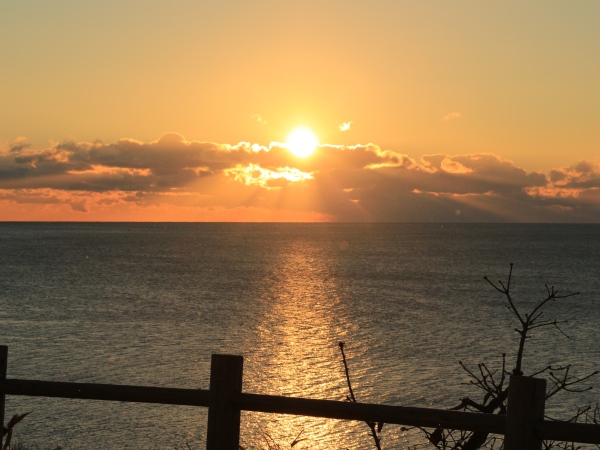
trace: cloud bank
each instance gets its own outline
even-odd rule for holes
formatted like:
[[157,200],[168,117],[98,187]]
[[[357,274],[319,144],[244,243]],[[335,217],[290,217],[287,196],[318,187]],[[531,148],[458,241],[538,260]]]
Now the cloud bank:
[[600,222],[600,162],[580,161],[569,167],[558,168],[547,173],[529,172],[494,154],[425,155],[418,161],[373,144],[349,146],[321,145],[310,158],[300,159],[290,154],[283,144],[274,143],[267,147],[243,142],[236,145],[187,141],[179,134],[169,132],[156,141],[148,143],[124,138],[114,143],[65,141],[41,150],[33,150],[22,138],[0,149],[0,220],[113,220],[126,221],[149,220],[180,221],[360,221],[461,222]]

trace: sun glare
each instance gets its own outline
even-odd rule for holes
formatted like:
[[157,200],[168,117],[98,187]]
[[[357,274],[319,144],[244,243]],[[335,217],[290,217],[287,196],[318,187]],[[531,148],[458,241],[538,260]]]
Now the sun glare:
[[298,127],[291,132],[287,137],[286,142],[286,146],[291,153],[296,156],[301,158],[310,156],[316,149],[319,143],[317,137],[310,129],[303,127]]

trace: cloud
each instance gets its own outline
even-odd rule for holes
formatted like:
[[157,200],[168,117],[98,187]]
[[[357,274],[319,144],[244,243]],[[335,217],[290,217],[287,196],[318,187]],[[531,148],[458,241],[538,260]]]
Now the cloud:
[[0,154],[5,153],[17,153],[30,148],[30,145],[25,137],[19,137],[14,140],[10,142],[3,144],[0,148]]
[[303,159],[294,157],[282,144],[273,143],[268,147],[245,142],[231,144],[191,141],[176,133],[168,133],[149,143],[124,138],[112,143],[66,141],[38,150],[32,149],[23,139],[8,145],[0,153],[0,220],[219,220],[262,220],[286,220],[389,221],[501,221],[600,222],[600,161],[579,161],[571,166],[554,169],[547,174],[528,171],[497,155],[488,153],[452,155],[442,153],[425,155],[419,160],[372,144],[349,146],[320,145],[312,156]]
[[267,125],[268,123],[261,115],[257,114],[253,114],[250,118],[264,125]]
[[462,114],[459,112],[454,111],[449,113],[442,118],[443,121],[449,121],[458,119],[462,117]]
[[82,212],[84,213],[88,212],[88,209],[86,208],[86,204],[85,200],[81,200],[79,201],[71,202],[71,208],[75,211]]
[[553,187],[563,189],[575,189],[600,188],[600,162],[582,160],[571,166],[557,169],[550,171],[550,180]]
[[341,131],[346,131],[350,129],[351,127],[352,122],[345,122],[339,125],[340,132]]
[[472,168],[467,167],[459,162],[452,159],[446,156],[441,162],[440,168],[445,172],[450,173],[462,174],[474,172]]

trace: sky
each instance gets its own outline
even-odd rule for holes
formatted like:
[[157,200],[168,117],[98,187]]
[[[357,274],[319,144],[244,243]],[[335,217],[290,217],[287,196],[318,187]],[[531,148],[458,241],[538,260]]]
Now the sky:
[[[0,0],[0,221],[232,221],[537,222],[600,222],[600,18],[599,0],[408,1],[400,0],[357,1],[177,0]],[[299,157],[290,151],[289,134],[301,125],[312,131],[318,143],[313,154]]]

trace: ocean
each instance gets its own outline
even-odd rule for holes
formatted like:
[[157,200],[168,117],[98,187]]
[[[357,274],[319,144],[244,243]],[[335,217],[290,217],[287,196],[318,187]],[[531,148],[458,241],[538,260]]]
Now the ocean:
[[[476,370],[479,362],[499,370],[504,352],[511,369],[517,349],[516,319],[508,312],[506,299],[482,278],[505,281],[514,262],[511,292],[517,307],[525,313],[546,296],[546,285],[556,287],[561,293],[580,292],[576,296],[548,303],[543,316],[568,321],[560,326],[565,336],[551,326],[534,331],[524,353],[526,374],[550,365],[572,364],[571,374],[582,376],[600,368],[600,225],[548,224],[322,224],[188,223],[0,223],[0,344],[9,346],[8,377],[61,381],[124,384],[207,389],[211,353],[244,355],[244,392],[345,400],[348,390],[338,343],[343,340],[357,401],[444,409],[457,405],[463,396],[482,399],[458,361]],[[8,396],[5,415],[33,411],[16,428],[19,439],[45,447],[56,443],[67,449],[204,449],[207,411],[202,408]],[[270,437],[286,449],[300,431],[305,439],[294,449],[372,449],[372,442],[364,423],[278,415],[242,413],[242,443],[245,448],[265,448]],[[595,390],[556,396],[547,405],[548,414],[566,420],[581,406],[600,400]],[[421,432],[388,425],[382,431],[382,444],[385,449],[399,449],[426,442]],[[587,383],[600,389],[600,376]]]

